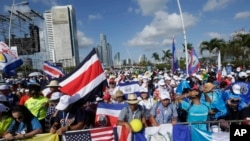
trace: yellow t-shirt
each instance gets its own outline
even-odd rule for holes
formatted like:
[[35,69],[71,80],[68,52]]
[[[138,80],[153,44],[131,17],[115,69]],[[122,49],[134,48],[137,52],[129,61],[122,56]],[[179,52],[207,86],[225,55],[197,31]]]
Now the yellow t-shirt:
[[45,118],[46,116],[47,110],[46,103],[48,103],[49,99],[43,96],[39,96],[38,98],[34,98],[32,97],[27,100],[24,105],[28,108],[33,115],[39,119],[37,120],[41,120]]
[[7,116],[3,116],[1,121],[0,122],[0,134],[2,134],[7,131],[8,128],[11,123],[12,123],[13,119],[12,117]]

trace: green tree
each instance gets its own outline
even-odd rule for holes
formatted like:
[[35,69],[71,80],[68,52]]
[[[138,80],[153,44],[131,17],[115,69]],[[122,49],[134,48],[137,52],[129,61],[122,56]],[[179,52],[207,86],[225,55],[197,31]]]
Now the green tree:
[[155,52],[152,54],[152,58],[154,59],[155,63],[157,63],[155,62],[160,60],[159,54]]
[[163,54],[163,55],[162,59],[161,57],[162,61],[166,61],[167,62],[172,58],[172,54],[170,50],[168,49],[169,50],[164,51],[166,50],[162,50]]
[[213,51],[218,52],[222,48],[226,46],[225,41],[222,39],[214,38],[209,41],[203,41],[200,45],[200,53],[203,54],[203,51],[207,50],[209,53],[209,57],[211,60],[211,53],[212,55]]
[[[190,51],[193,49],[193,45],[191,43],[187,43],[187,50]],[[185,52],[185,44],[182,44],[183,48],[183,52]]]

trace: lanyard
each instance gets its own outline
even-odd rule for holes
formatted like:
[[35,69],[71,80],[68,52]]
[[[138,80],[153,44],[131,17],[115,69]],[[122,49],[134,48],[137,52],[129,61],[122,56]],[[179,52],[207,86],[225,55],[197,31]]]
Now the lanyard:
[[64,118],[63,123],[64,121],[63,126],[66,126],[66,123],[68,119],[69,113],[68,111],[65,118],[64,119],[65,113],[63,111],[63,120]]

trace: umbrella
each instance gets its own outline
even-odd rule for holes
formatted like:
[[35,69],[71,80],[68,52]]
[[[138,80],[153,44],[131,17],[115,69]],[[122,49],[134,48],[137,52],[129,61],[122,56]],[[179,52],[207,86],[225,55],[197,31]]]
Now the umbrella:
[[33,72],[29,74],[29,77],[40,76],[43,74],[40,72]]

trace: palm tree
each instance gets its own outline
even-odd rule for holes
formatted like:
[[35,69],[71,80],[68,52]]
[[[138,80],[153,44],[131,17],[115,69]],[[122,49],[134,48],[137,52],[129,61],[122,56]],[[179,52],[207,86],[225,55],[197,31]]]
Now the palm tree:
[[170,50],[168,49],[169,50],[164,51],[166,50],[162,50],[163,54],[163,55],[162,59],[161,57],[162,61],[167,61],[172,58],[172,54]]
[[155,62],[160,60],[159,54],[155,52],[152,54],[152,58],[154,59],[155,63],[157,63]]
[[[191,43],[187,43],[187,50],[190,51],[193,49],[193,45]],[[183,48],[183,52],[185,52],[185,44],[182,44]]]
[[209,57],[211,60],[211,55],[215,49],[216,53],[217,52],[222,48],[226,46],[225,41],[222,39],[214,38],[209,41],[203,41],[200,45],[200,52],[202,55],[204,50],[205,50],[209,51]]

